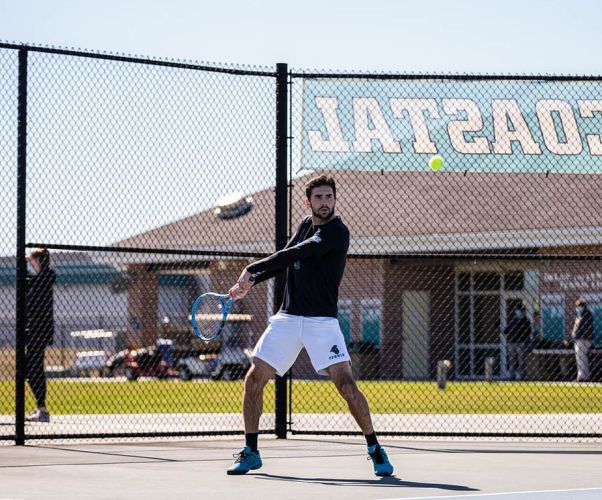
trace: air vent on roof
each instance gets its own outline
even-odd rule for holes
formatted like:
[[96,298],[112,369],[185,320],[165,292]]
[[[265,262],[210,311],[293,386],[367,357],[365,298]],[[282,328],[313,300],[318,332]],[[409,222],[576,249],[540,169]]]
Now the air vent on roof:
[[243,193],[239,192],[235,192],[223,197],[216,202],[216,207],[214,211],[214,214],[221,219],[231,219],[236,218],[245,214],[251,210],[253,205],[251,197],[245,197]]

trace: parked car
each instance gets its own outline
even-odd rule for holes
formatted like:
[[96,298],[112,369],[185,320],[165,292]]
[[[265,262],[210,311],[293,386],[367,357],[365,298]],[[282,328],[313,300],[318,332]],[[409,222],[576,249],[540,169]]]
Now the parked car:
[[161,350],[156,346],[150,346],[129,351],[124,359],[124,369],[126,378],[131,381],[135,381],[141,376],[150,376],[162,379],[167,377],[169,373],[169,367],[167,361],[163,358]]
[[215,380],[234,380],[243,378],[250,367],[252,350],[239,347],[226,347],[221,352],[212,354],[202,354],[198,356],[189,356],[180,359],[177,364],[177,369],[181,380],[190,380],[195,377],[200,378],[206,377]]
[[[219,342],[208,344],[204,343],[193,346],[179,346],[160,338],[156,345],[152,345],[130,350],[121,351],[107,360],[107,373],[112,374],[122,370],[128,380],[134,381],[142,376],[157,377],[161,379],[179,375],[178,367],[182,359],[190,358],[197,359],[201,356],[215,357],[221,346]],[[195,376],[197,369],[190,372]]]
[[124,371],[125,365],[125,360],[129,353],[130,353],[130,349],[125,349],[120,351],[119,351],[108,358],[105,365],[105,372],[106,376],[111,377],[115,376],[119,373]]

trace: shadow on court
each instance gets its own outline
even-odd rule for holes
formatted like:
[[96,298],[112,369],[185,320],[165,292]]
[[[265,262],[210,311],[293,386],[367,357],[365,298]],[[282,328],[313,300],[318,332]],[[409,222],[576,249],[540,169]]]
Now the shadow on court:
[[382,487],[396,487],[436,489],[452,491],[466,492],[481,491],[478,489],[465,486],[451,484],[420,482],[405,481],[394,476],[380,478],[378,479],[364,479],[326,478],[312,477],[290,476],[279,475],[264,473],[253,473],[253,477],[260,479],[271,480],[299,482],[313,484],[318,484],[328,486],[359,486]]

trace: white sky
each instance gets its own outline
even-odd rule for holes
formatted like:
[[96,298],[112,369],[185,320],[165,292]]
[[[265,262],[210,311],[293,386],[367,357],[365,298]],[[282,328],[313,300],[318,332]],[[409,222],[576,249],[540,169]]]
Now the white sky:
[[159,1],[155,0],[0,0],[0,40],[202,61],[271,66],[280,61],[299,69],[376,70],[419,72],[483,72],[506,73],[602,74],[602,59],[598,55],[602,40],[602,2],[595,0],[486,0],[308,0],[293,2],[282,0],[236,0],[216,1],[182,0]]

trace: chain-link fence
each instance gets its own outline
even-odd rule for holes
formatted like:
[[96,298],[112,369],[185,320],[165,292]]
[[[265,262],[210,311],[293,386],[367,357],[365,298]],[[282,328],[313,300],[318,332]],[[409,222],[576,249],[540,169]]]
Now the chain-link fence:
[[[3,439],[13,440],[19,405],[18,350],[18,271],[14,256],[17,227],[25,231],[27,254],[37,247],[50,248],[50,267],[28,271],[25,297],[26,315],[23,366],[27,378],[23,435],[30,438],[223,434],[240,432],[242,383],[257,323],[265,322],[267,301],[271,300],[267,287],[235,308],[220,342],[206,343],[196,339],[190,325],[190,305],[196,296],[206,291],[227,291],[249,259],[274,251],[274,164],[275,71],[263,68],[218,67],[35,48],[4,47],[0,52],[2,95],[3,228],[14,235],[3,246],[2,273],[1,394]],[[18,155],[17,124],[26,120],[26,163],[16,168]],[[262,431],[274,430],[273,389],[271,403],[268,392]],[[250,212],[265,220],[263,227],[246,224],[244,215]],[[25,220],[18,219],[18,203],[26,205]],[[17,109],[26,98],[26,112],[18,116]],[[26,82],[19,94],[19,76]]]
[[[602,401],[602,280],[601,257],[602,85],[599,79],[528,77],[384,75],[293,72],[292,84],[292,132],[291,170],[296,176],[292,193],[293,220],[303,216],[303,180],[315,170],[334,174],[337,181],[337,207],[352,236],[349,259],[339,297],[339,320],[351,353],[354,372],[368,397],[377,431],[405,435],[477,435],[502,436],[581,435],[600,436]],[[314,378],[307,362],[292,373],[291,431],[295,433],[327,433],[354,432],[356,425],[326,382],[318,389],[303,378]],[[575,300],[587,300],[586,312],[576,312]],[[579,333],[573,335],[577,317]]]
[[[221,341],[206,343],[195,338],[190,325],[190,304],[203,291],[226,292],[249,262],[282,246],[306,212],[303,184],[318,171],[333,173],[337,182],[337,210],[352,234],[349,256],[339,295],[339,321],[352,361],[352,370],[369,401],[377,432],[398,435],[599,437],[602,420],[602,293],[601,245],[602,87],[599,79],[574,78],[317,74],[194,64],[4,44],[0,49],[0,140],[5,244],[2,249],[0,308],[0,442],[58,438],[174,436],[242,433],[242,380],[250,363],[250,354],[282,294],[282,281],[261,283],[244,301],[236,302]],[[355,433],[360,431],[331,383],[316,374],[304,350],[285,383],[280,378],[266,387],[260,431],[284,437],[288,433]],[[51,275],[35,254],[26,273],[24,256],[37,247],[49,248]],[[428,161],[436,154],[444,160],[442,168]],[[577,298],[586,301],[585,311],[575,309]]]

